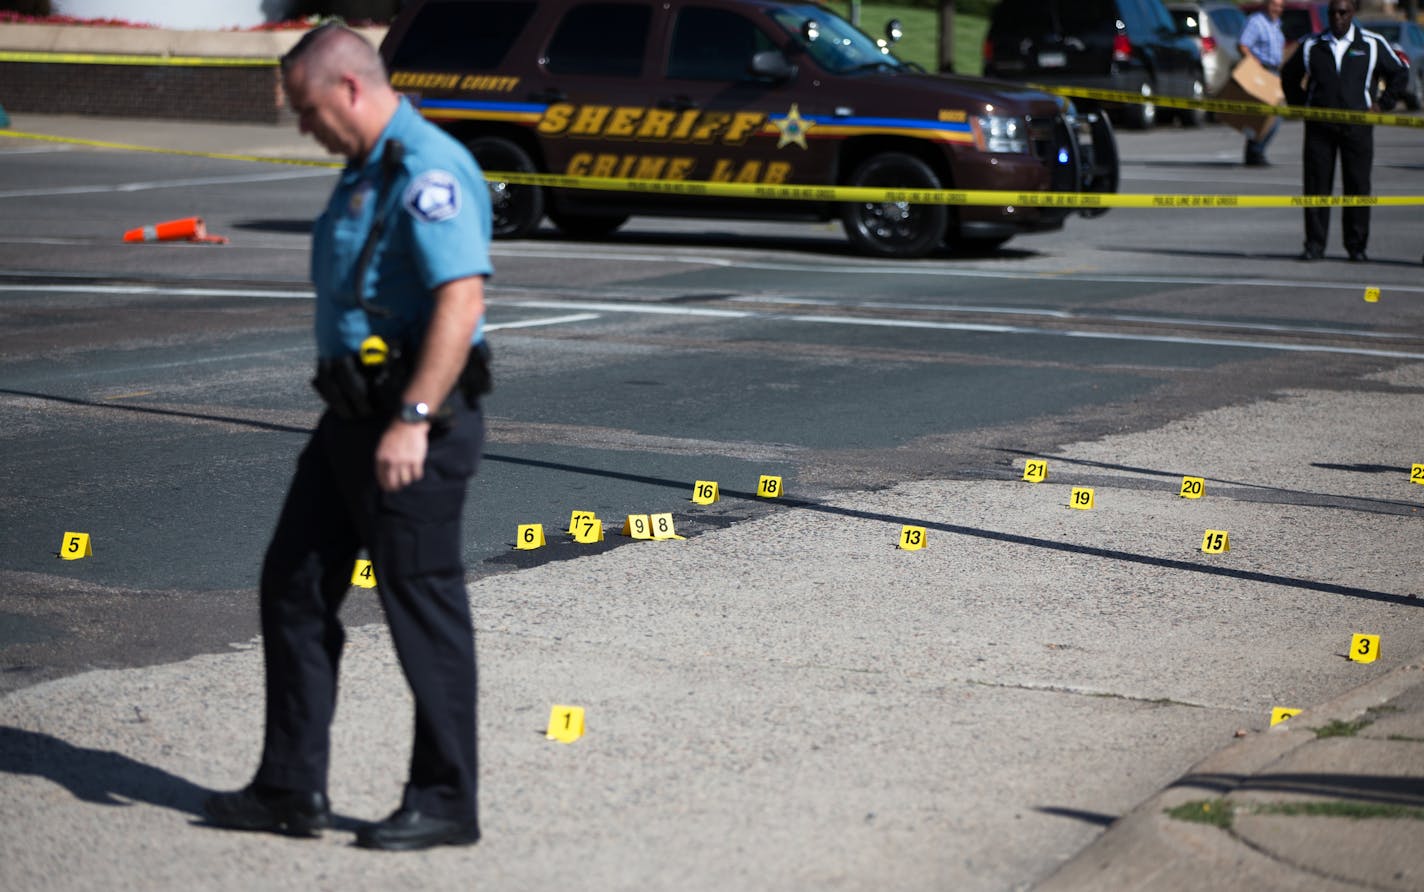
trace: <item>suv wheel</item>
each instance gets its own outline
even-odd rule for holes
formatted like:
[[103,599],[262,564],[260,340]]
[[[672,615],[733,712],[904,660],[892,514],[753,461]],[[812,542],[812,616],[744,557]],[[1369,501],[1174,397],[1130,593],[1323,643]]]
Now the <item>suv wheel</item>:
[[1124,125],[1130,129],[1145,130],[1152,128],[1156,120],[1156,105],[1151,101],[1155,94],[1154,86],[1150,80],[1144,80],[1140,86],[1139,91],[1143,101],[1138,103],[1125,106],[1123,114]]
[[[1204,125],[1206,118],[1206,112],[1199,108],[1192,109],[1179,109],[1177,116],[1183,127],[1200,127]],[[1191,88],[1190,98],[1196,100],[1205,98],[1206,91],[1202,75],[1194,73]]]
[[[859,202],[844,204],[841,213],[843,226],[850,241],[860,252],[881,257],[910,258],[921,257],[933,250],[945,236],[949,215],[948,206],[899,202]],[[927,163],[914,156],[897,152],[888,152],[873,156],[859,165],[845,184],[850,186],[936,190],[942,188],[939,178]]]
[[[497,238],[520,238],[533,234],[544,214],[544,201],[543,190],[536,186],[517,185],[488,179],[492,214],[492,235]],[[535,165],[523,149],[511,141],[497,137],[481,137],[467,142],[467,147],[483,171],[537,172]]]
[[614,232],[628,220],[628,214],[590,214],[565,212],[550,208],[548,212],[549,218],[561,232],[572,238],[581,239],[594,239],[606,236]]

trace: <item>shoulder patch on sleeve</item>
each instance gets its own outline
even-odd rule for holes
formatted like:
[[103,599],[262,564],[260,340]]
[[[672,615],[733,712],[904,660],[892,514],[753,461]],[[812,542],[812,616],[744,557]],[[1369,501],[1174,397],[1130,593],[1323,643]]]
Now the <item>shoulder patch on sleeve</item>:
[[460,212],[461,199],[458,181],[451,173],[441,170],[428,170],[418,175],[408,186],[403,197],[403,204],[412,215],[425,222],[438,222],[455,217]]

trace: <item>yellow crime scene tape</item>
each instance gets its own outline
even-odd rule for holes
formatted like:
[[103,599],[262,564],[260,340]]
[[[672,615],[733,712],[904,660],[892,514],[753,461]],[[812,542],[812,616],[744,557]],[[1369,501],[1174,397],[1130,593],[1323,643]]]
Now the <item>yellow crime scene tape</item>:
[[[975,206],[1014,206],[1080,209],[1135,208],[1179,208],[1183,209],[1345,207],[1395,207],[1424,205],[1424,196],[1377,196],[1217,195],[1213,194],[1026,192],[1003,190],[913,190],[872,187],[774,185],[699,181],[582,177],[521,172],[485,171],[486,180],[516,184],[559,188],[708,197],[724,197],[823,202],[881,202]],[[0,129],[0,137],[13,137],[110,149],[225,160],[332,168],[345,166],[340,162],[171,149]]]
[[165,56],[161,55],[85,53],[69,53],[38,51],[0,51],[0,62],[18,62],[64,64],[138,65],[152,66],[213,67],[274,67],[279,63],[276,57]]
[[1148,102],[1163,107],[1181,109],[1197,109],[1229,114],[1264,115],[1318,122],[1424,128],[1424,116],[1418,116],[1284,105],[1280,106],[1248,101],[1190,98],[1154,95],[1149,99],[1138,93],[1081,87],[1058,87],[1029,83],[1028,86],[1062,97],[1090,99],[1121,104],[1144,104]]

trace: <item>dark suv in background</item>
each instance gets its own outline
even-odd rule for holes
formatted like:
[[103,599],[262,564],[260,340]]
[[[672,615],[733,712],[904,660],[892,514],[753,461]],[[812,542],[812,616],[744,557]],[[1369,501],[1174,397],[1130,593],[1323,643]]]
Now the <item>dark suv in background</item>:
[[[1160,115],[1151,98],[1160,95],[1202,99],[1207,90],[1199,47],[1191,35],[1180,29],[1160,0],[1002,0],[993,12],[983,54],[985,76],[1052,85],[1093,87],[1134,93],[1149,101],[1116,107],[1124,124],[1140,130],[1151,127]],[[1199,125],[1203,119],[1201,114],[1185,110],[1172,113],[1186,125]]]
[[[382,46],[394,86],[467,147],[485,170],[644,181],[622,192],[491,182],[495,235],[516,238],[532,233],[546,215],[567,235],[593,237],[613,232],[631,215],[840,220],[850,241],[863,253],[892,257],[922,257],[945,243],[987,249],[1020,233],[1058,229],[1074,210],[1040,206],[958,207],[914,202],[913,190],[962,189],[1077,192],[1115,192],[1119,167],[1111,127],[1102,115],[1078,115],[1069,101],[1015,84],[931,74],[897,59],[890,50],[897,28],[876,41],[824,7],[791,0],[411,0],[392,25]],[[783,186],[859,186],[898,191],[861,201],[779,200],[764,194]],[[726,183],[749,194],[712,196],[700,183]]]

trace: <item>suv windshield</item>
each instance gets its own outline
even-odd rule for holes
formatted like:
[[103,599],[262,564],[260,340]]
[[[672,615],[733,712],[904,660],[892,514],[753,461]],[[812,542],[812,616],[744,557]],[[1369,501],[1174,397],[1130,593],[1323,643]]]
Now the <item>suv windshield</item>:
[[[820,66],[830,73],[842,74],[862,69],[901,68],[905,65],[875,41],[832,12],[821,6],[807,4],[770,9],[770,15],[781,27],[801,41],[810,57]],[[808,21],[814,21],[820,31],[816,39],[808,42],[802,39],[802,25]]]

